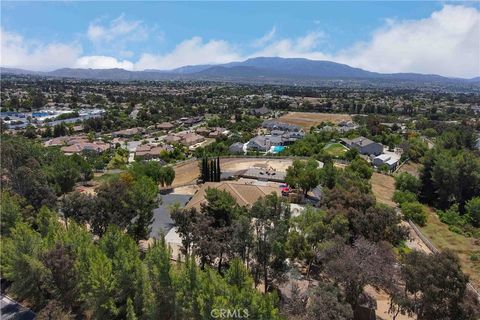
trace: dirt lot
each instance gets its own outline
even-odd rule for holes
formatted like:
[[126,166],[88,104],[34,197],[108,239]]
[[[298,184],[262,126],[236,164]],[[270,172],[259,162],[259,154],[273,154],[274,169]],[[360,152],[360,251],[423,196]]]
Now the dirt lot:
[[195,182],[198,177],[199,177],[200,173],[198,163],[198,161],[188,161],[174,166],[175,174],[175,178],[172,187],[175,187]]
[[372,189],[373,192],[376,197],[378,202],[394,207],[396,204],[392,201],[393,194],[395,190],[395,181],[393,177],[375,172],[374,172],[371,179]]
[[421,164],[415,163],[411,161],[409,161],[403,165],[398,169],[398,173],[406,172],[414,176],[419,177],[419,171],[422,166]]
[[[244,158],[222,158],[220,162],[222,172],[244,170],[253,167],[257,167],[259,166],[272,168],[278,171],[285,171],[292,164],[292,160],[286,159],[266,159]],[[195,182],[200,175],[198,161],[190,161],[174,166],[176,176],[173,183],[173,187]]]
[[345,120],[350,122],[353,118],[347,114],[340,114],[318,113],[296,112],[291,112],[282,116],[278,120],[282,122],[295,125],[299,125],[305,129],[309,129],[310,127],[319,125],[323,122],[331,122],[335,124]]

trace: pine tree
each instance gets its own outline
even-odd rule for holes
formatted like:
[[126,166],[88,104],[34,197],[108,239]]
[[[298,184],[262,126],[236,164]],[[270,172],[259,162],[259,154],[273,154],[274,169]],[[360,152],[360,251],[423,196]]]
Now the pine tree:
[[126,320],[137,320],[137,318],[134,309],[132,300],[129,298],[127,299],[126,310]]

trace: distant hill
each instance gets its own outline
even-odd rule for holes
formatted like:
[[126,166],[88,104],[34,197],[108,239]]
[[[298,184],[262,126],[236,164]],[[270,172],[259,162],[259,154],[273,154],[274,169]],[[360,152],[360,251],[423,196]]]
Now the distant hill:
[[330,80],[373,80],[420,82],[451,82],[480,83],[480,77],[469,79],[450,78],[436,75],[409,73],[398,73],[386,74],[368,71],[329,61],[321,61],[298,58],[257,57],[240,62],[234,62],[216,65],[196,65],[186,66],[170,70],[157,70],[129,71],[122,69],[83,69],[65,68],[47,72],[30,71],[21,69],[1,68],[1,74],[38,75],[50,77],[125,81],[142,80],[210,80],[243,81],[281,81],[285,83],[292,82]]

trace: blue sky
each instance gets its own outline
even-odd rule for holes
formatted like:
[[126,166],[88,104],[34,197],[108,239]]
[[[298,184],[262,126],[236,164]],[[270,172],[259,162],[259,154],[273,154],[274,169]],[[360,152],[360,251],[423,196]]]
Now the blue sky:
[[410,72],[435,73],[451,76],[468,77],[480,75],[480,6],[474,2],[449,3],[429,1],[419,2],[175,2],[1,2],[1,22],[2,66],[47,70],[63,67],[84,67],[101,68],[120,67],[132,70],[155,69],[169,69],[189,64],[222,63],[257,56],[303,57],[312,59],[336,61],[379,72]]

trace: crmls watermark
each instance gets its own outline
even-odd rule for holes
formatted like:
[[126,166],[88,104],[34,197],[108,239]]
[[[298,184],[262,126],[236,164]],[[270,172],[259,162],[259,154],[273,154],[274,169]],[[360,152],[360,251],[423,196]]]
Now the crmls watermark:
[[212,309],[210,314],[213,318],[220,319],[224,318],[225,319],[238,319],[247,318],[249,317],[249,313],[248,309]]

